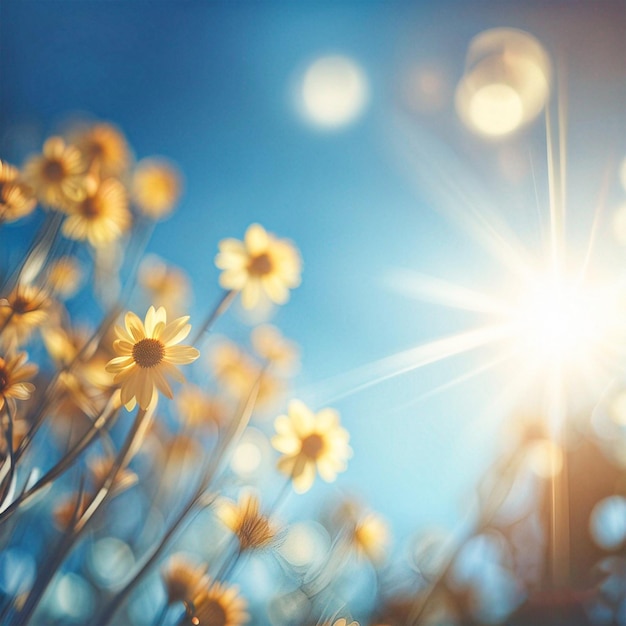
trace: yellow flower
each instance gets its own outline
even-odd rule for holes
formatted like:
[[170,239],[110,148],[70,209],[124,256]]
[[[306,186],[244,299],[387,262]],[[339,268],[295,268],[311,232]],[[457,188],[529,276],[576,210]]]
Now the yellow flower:
[[177,397],[176,402],[177,413],[180,421],[191,427],[199,427],[212,425],[217,426],[225,422],[228,412],[228,408],[221,400],[205,392],[195,385],[187,384],[181,390]]
[[377,514],[370,512],[356,522],[353,526],[351,536],[352,542],[358,553],[362,554],[371,561],[375,563],[382,561],[384,559],[390,539],[388,526],[384,520]]
[[0,299],[0,336],[4,345],[21,345],[27,340],[34,329],[41,326],[48,318],[48,312],[50,305],[50,301],[46,292],[33,285],[18,284],[7,298]]
[[179,602],[190,603],[200,586],[205,580],[207,569],[206,563],[198,564],[191,561],[182,554],[178,553],[171,556],[161,571],[161,576],[163,580],[167,594],[169,605]]
[[75,146],[67,145],[61,137],[51,137],[44,144],[42,154],[30,158],[24,167],[24,179],[33,189],[38,199],[44,204],[59,209],[64,208],[68,200],[78,200],[83,194],[83,187],[85,168],[85,164],[80,152]]
[[199,357],[198,350],[190,346],[179,346],[175,345],[187,337],[191,329],[187,316],[179,318],[167,324],[165,308],[161,307],[156,310],[151,305],[145,317],[145,326],[134,312],[128,312],[125,317],[125,329],[120,326],[114,327],[118,338],[113,345],[114,350],[118,357],[112,359],[106,366],[107,371],[115,374],[114,383],[121,383],[121,402],[131,411],[137,401],[141,409],[147,409],[157,389],[169,398],[174,397],[166,376],[184,383],[184,378],[174,365],[191,363]]
[[262,370],[258,363],[246,352],[231,341],[223,341],[214,347],[210,355],[212,368],[217,381],[224,386],[225,390],[232,396],[239,399],[248,395],[258,381],[258,387],[256,399],[256,407],[266,407],[271,406],[281,394],[284,388],[282,382],[270,373]]
[[101,182],[94,178],[89,177],[85,183],[85,196],[78,201],[71,201],[66,204],[68,216],[65,220],[62,229],[63,234],[70,239],[79,240],[86,240],[95,248],[102,247],[120,238],[128,229],[131,223],[131,215],[129,210],[126,192],[122,184],[114,178],[109,178]]
[[47,276],[51,291],[60,297],[65,299],[69,298],[76,293],[81,283],[82,273],[79,263],[75,257],[67,256],[62,256],[51,263],[48,269]]
[[122,132],[113,125],[108,123],[97,123],[72,135],[72,141],[80,151],[89,167],[96,165],[98,174],[103,177],[120,176],[128,168],[130,161],[130,156],[128,144]]
[[175,167],[164,159],[155,158],[140,160],[134,172],[132,182],[132,199],[140,212],[150,218],[156,220],[164,218],[173,211],[181,195],[182,185],[181,175]]
[[8,354],[0,358],[0,411],[7,404],[14,414],[16,407],[15,400],[28,400],[35,389],[33,384],[26,381],[31,378],[37,373],[38,369],[36,365],[26,362],[27,357],[26,353],[19,353],[15,354]]
[[248,622],[247,603],[238,593],[238,586],[228,587],[215,581],[209,588],[197,592],[192,601],[194,609],[191,623],[197,626],[239,626]]
[[225,499],[220,504],[217,510],[217,515],[224,525],[232,531],[237,537],[241,551],[260,549],[268,546],[275,540],[276,530],[270,522],[269,518],[260,512],[260,504],[258,498],[250,493],[245,493],[240,498],[238,503]]
[[19,180],[19,171],[14,167],[0,160],[0,222],[12,222],[31,213],[36,208],[36,201],[30,188]]
[[139,283],[148,293],[151,302],[156,306],[169,305],[173,304],[177,306],[185,304],[189,298],[189,282],[184,272],[166,263],[153,254],[143,260],[139,268],[138,277]]
[[252,332],[251,337],[252,345],[257,354],[263,359],[279,370],[285,373],[291,373],[298,367],[298,349],[295,343],[286,339],[276,327],[268,324],[256,327]]
[[301,281],[301,260],[298,251],[292,243],[284,239],[278,239],[258,224],[253,224],[247,229],[243,242],[231,238],[223,240],[219,243],[219,252],[215,260],[217,267],[223,270],[220,276],[220,285],[225,289],[241,291],[242,305],[247,309],[255,308],[264,294],[272,301],[278,304],[283,304],[289,300],[289,290],[298,286]]
[[347,460],[351,457],[352,451],[349,445],[349,433],[339,424],[339,415],[334,409],[326,408],[315,414],[299,400],[291,400],[288,409],[288,415],[281,415],[275,419],[276,434],[272,439],[272,446],[285,455],[279,460],[278,469],[292,478],[295,491],[302,494],[312,487],[317,469],[322,479],[328,482],[334,481],[338,472],[344,471],[347,466]]

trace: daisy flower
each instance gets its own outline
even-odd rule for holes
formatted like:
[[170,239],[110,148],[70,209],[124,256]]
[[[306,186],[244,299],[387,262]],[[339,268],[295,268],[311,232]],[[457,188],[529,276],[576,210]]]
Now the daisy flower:
[[126,192],[122,184],[114,178],[109,178],[101,182],[93,178],[87,178],[85,184],[85,195],[80,201],[70,201],[66,204],[68,216],[63,223],[62,232],[66,237],[76,240],[87,240],[95,249],[104,246],[120,238],[123,233],[127,231],[131,223],[131,215],[129,210]]
[[181,195],[182,185],[181,175],[175,167],[164,159],[155,158],[140,160],[134,172],[132,182],[132,199],[140,213],[154,220],[162,219],[171,213],[175,207]]
[[226,289],[240,291],[243,307],[251,310],[260,302],[263,294],[276,304],[283,304],[289,300],[289,290],[298,286],[301,281],[301,260],[297,248],[287,240],[277,238],[258,224],[252,224],[246,231],[243,242],[231,238],[223,240],[219,243],[219,252],[215,260],[217,267],[222,270],[219,280],[222,287]]
[[194,609],[191,623],[198,626],[239,626],[248,622],[247,603],[238,593],[238,586],[229,587],[225,585],[215,582],[208,588],[200,591],[195,595],[192,602]]
[[191,329],[187,316],[176,319],[168,324],[166,318],[166,310],[162,307],[156,310],[151,306],[147,312],[144,324],[134,312],[127,312],[125,319],[125,328],[116,325],[115,331],[118,338],[112,345],[117,356],[108,362],[106,370],[114,374],[114,382],[121,385],[121,401],[129,411],[138,403],[141,409],[147,409],[157,389],[167,397],[172,399],[173,395],[166,376],[184,383],[184,378],[174,365],[188,364],[198,359],[199,351],[191,346],[181,346],[175,345],[187,337]]
[[0,222],[12,222],[31,213],[35,208],[36,204],[36,200],[32,194],[32,190],[19,180],[19,171],[14,167],[0,160]]
[[205,578],[208,567],[206,563],[199,564],[191,561],[181,553],[176,553],[170,557],[161,571],[161,576],[166,589],[168,605],[178,602],[190,603],[191,599]]
[[130,161],[130,151],[126,140],[121,131],[111,124],[107,123],[98,123],[72,134],[72,141],[80,151],[88,166],[97,165],[99,175],[103,177],[114,176],[120,176],[128,168]]
[[279,470],[291,477],[295,491],[301,493],[308,491],[313,484],[317,470],[324,481],[331,482],[335,480],[337,473],[345,470],[352,451],[349,445],[349,433],[340,426],[338,413],[334,409],[326,408],[315,414],[300,400],[292,400],[289,405],[287,415],[281,415],[275,419],[276,434],[272,439],[272,446],[284,455],[278,462]]
[[68,199],[77,199],[82,197],[85,165],[81,152],[75,146],[67,145],[61,137],[56,136],[48,139],[44,144],[42,154],[30,158],[24,166],[24,179],[33,189],[38,199],[45,205],[59,209],[64,208]]
[[4,345],[20,345],[27,341],[34,329],[40,327],[48,320],[51,303],[47,293],[34,285],[18,284],[7,297],[0,299],[0,336]]
[[37,373],[38,367],[34,364],[26,362],[27,357],[26,353],[18,353],[16,354],[10,354],[0,357],[0,410],[2,410],[6,403],[14,414],[16,410],[15,400],[28,400],[35,389],[33,384],[27,381]]

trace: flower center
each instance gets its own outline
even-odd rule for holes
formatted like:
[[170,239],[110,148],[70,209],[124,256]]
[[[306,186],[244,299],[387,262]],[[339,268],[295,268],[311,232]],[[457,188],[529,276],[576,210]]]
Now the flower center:
[[2,394],[7,388],[10,380],[9,373],[6,369],[4,360],[0,358],[0,394]]
[[86,197],[82,202],[80,206],[80,212],[84,217],[89,218],[94,218],[100,215],[100,208],[94,197]]
[[144,338],[133,345],[132,357],[139,366],[143,368],[150,368],[156,366],[163,360],[164,354],[164,346],[159,340],[152,338]]
[[200,616],[200,626],[226,626],[227,622],[227,615],[225,609],[219,601],[214,599],[209,599],[202,607],[199,612]]
[[63,179],[65,171],[62,163],[58,160],[49,160],[44,164],[43,171],[43,175],[48,181],[53,182],[59,182]]
[[12,308],[15,313],[19,314],[23,314],[29,311],[31,304],[31,300],[22,296],[18,295],[14,298],[12,304]]
[[248,270],[251,275],[260,276],[265,275],[271,273],[273,266],[272,261],[269,255],[264,252],[250,259],[248,266]]
[[311,459],[317,459],[324,448],[324,440],[322,436],[314,432],[303,439],[301,445],[301,452],[307,457]]

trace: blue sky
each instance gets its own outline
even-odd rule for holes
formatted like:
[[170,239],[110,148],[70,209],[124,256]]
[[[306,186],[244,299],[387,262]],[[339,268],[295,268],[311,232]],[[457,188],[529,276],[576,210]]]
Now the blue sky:
[[[486,143],[467,132],[454,113],[451,95],[436,115],[416,114],[403,99],[403,85],[410,68],[431,64],[442,70],[451,94],[462,72],[469,39],[486,28],[508,26],[529,30],[566,64],[564,73],[570,122],[572,235],[579,239],[588,231],[592,206],[609,162],[616,164],[624,153],[624,15],[619,3],[601,3],[598,10],[544,2],[319,2],[133,2],[3,2],[0,8],[0,156],[19,162],[72,114],[82,111],[122,126],[138,157],[161,153],[178,163],[186,177],[186,193],[179,211],[157,229],[149,248],[187,270],[195,284],[195,319],[219,296],[214,258],[218,241],[225,236],[241,237],[248,224],[255,221],[298,244],[304,260],[303,284],[273,321],[302,346],[305,367],[296,385],[313,403],[325,401],[321,382],[418,344],[465,330],[480,321],[476,316],[418,302],[389,287],[389,273],[398,268],[437,276],[496,294],[511,277],[460,225],[445,217],[454,202],[439,185],[442,180],[462,199],[474,194],[532,249],[538,249],[538,212],[546,210],[545,131],[541,119],[507,144]],[[453,528],[467,507],[470,490],[497,450],[499,427],[511,414],[486,411],[502,387],[505,373],[492,372],[422,401],[416,398],[486,362],[494,353],[482,351],[406,374],[336,401],[356,450],[348,471],[340,480],[340,489],[357,491],[389,518],[401,540],[416,529],[437,525]],[[293,100],[293,89],[307,63],[324,54],[343,54],[357,61],[369,79],[371,98],[358,121],[334,132],[320,131],[301,120]],[[518,181],[506,180],[497,165],[508,149],[535,167],[535,183],[528,172]],[[334,491],[318,485],[313,493],[291,504],[305,511]],[[226,322],[220,329],[243,334],[242,326]],[[600,246],[599,255],[609,255],[608,246]],[[620,193],[611,187],[615,203]]]

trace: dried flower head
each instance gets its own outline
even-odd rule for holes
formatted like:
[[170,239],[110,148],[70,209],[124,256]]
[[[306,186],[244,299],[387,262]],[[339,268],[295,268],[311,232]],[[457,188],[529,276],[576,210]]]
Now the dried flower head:
[[349,445],[349,433],[339,424],[339,415],[334,409],[326,408],[315,414],[300,400],[292,400],[289,405],[287,415],[281,415],[275,419],[276,434],[272,439],[272,446],[283,454],[278,463],[278,469],[292,478],[294,489],[299,493],[304,493],[312,486],[317,470],[324,481],[331,482],[335,480],[337,473],[345,470],[352,451]]
[[245,493],[240,498],[238,503],[225,499],[220,504],[217,510],[217,515],[224,525],[232,531],[238,539],[241,551],[260,549],[267,547],[275,540],[277,530],[267,517],[260,512],[260,503],[257,497],[250,493]]
[[262,358],[278,370],[285,373],[291,373],[297,369],[299,355],[297,345],[293,342],[286,339],[279,330],[274,326],[267,324],[255,328],[252,332],[251,337],[252,345],[256,353]]
[[128,168],[130,161],[130,152],[126,139],[121,131],[111,123],[97,123],[72,134],[72,140],[83,156],[88,167],[95,167],[99,176],[104,177],[112,176],[119,177]]
[[174,397],[166,376],[184,383],[184,378],[174,365],[188,364],[196,360],[199,355],[198,350],[190,346],[181,346],[175,345],[187,337],[191,329],[187,316],[179,318],[167,324],[165,308],[161,307],[156,310],[151,306],[148,310],[144,323],[132,312],[127,313],[125,319],[125,328],[116,325],[115,330],[118,338],[113,345],[114,350],[118,356],[107,363],[106,369],[115,375],[114,382],[121,385],[121,401],[130,411],[134,406],[136,401],[142,409],[147,409],[157,389],[169,398]]
[[82,271],[79,262],[75,257],[69,256],[62,256],[53,261],[50,265],[47,272],[47,279],[50,291],[62,299],[67,299],[74,295],[80,286],[82,278]]
[[0,299],[0,337],[4,345],[21,345],[27,340],[34,329],[40,327],[48,318],[50,303],[47,292],[33,285],[18,284],[12,291],[7,298]]
[[226,289],[240,291],[242,304],[247,310],[255,307],[264,295],[277,304],[285,304],[289,298],[289,290],[298,286],[301,281],[301,259],[297,249],[289,240],[277,238],[258,224],[252,224],[246,231],[243,242],[232,238],[222,240],[219,244],[219,252],[216,257],[215,262],[218,268],[223,270],[220,276],[220,285]]
[[208,588],[199,590],[193,598],[193,615],[190,622],[195,626],[239,626],[248,622],[247,603],[239,594],[238,586],[229,587],[214,581]]
[[48,139],[44,144],[42,154],[30,158],[25,165],[23,175],[24,179],[33,190],[37,197],[44,205],[63,210],[68,200],[78,200],[83,194],[84,175],[86,170],[85,163],[79,150],[75,146],[67,145],[61,137],[56,136]]
[[21,353],[13,354],[9,353],[0,358],[0,411],[7,404],[14,414],[16,407],[15,400],[28,400],[35,389],[33,384],[27,381],[37,373],[38,369],[36,365],[31,363],[26,363],[27,357],[26,353]]
[[19,180],[19,171],[14,167],[0,160],[0,223],[5,222],[12,222],[24,217],[34,211],[37,203],[32,191],[32,189]]
[[162,219],[171,213],[175,207],[180,197],[182,188],[182,181],[180,173],[172,164],[163,159],[157,158],[149,158],[139,162],[134,172],[132,182],[132,199],[139,212],[154,220]]
[[118,180],[111,178],[101,181],[92,177],[87,177],[85,184],[85,192],[84,197],[77,201],[67,201],[66,206],[68,216],[65,220],[62,229],[63,234],[68,238],[81,241],[87,241],[95,248],[103,247],[118,239],[127,231],[131,224],[131,216],[128,206],[126,191],[123,186]]
[[170,557],[161,570],[161,575],[166,591],[169,605],[179,602],[190,603],[192,599],[205,579],[208,567],[206,563],[199,564],[190,560],[181,553],[176,553]]

